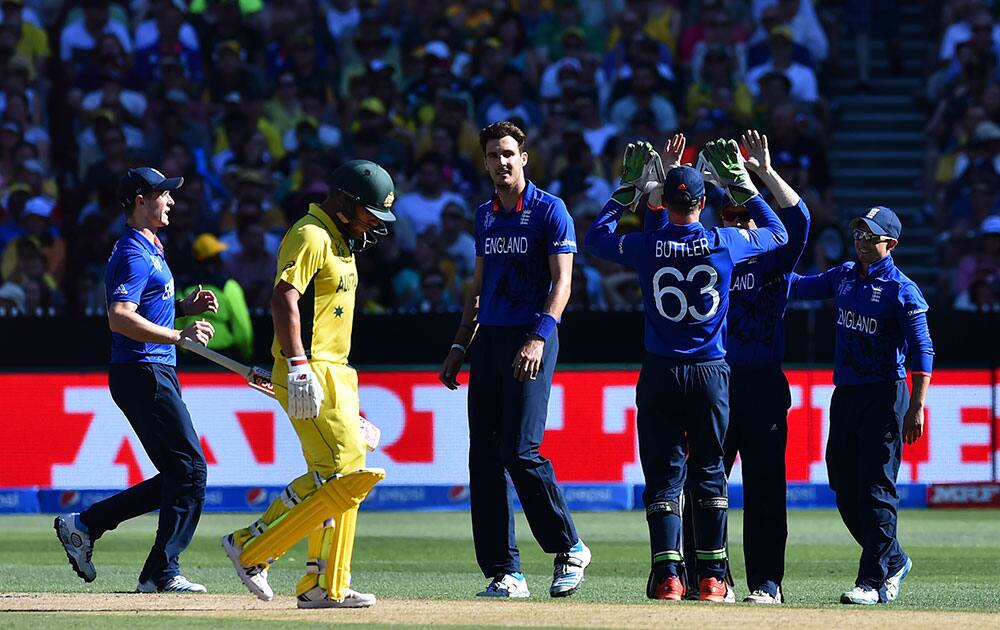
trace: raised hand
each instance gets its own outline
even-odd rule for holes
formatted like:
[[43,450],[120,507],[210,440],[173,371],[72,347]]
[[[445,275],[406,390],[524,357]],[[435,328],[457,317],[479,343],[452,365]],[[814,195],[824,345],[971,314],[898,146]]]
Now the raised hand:
[[767,136],[755,130],[747,130],[741,135],[742,144],[746,148],[748,156],[745,162],[746,169],[759,174],[769,171],[771,167]]
[[661,158],[663,166],[668,172],[671,169],[682,165],[681,161],[686,145],[686,139],[683,133],[676,133],[665,141],[664,145],[661,151]]

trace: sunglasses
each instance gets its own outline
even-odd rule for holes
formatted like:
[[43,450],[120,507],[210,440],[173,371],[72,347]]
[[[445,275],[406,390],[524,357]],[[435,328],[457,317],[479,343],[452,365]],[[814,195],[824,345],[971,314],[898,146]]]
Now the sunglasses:
[[852,233],[854,241],[864,241],[876,243],[885,241],[894,240],[892,238],[874,234],[873,233],[858,229],[854,229]]

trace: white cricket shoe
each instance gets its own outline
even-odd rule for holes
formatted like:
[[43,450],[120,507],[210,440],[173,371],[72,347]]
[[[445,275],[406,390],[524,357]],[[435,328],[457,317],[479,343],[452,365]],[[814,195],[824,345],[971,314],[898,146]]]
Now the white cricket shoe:
[[68,513],[56,517],[54,521],[54,528],[58,538],[64,549],[70,564],[78,576],[88,583],[94,581],[96,577],[96,569],[92,562],[93,543],[88,532],[84,530],[79,520],[79,513]]
[[902,582],[907,576],[911,569],[913,564],[911,559],[908,556],[906,561],[899,571],[888,577],[885,583],[886,594],[888,602],[893,602],[898,596],[900,587]]
[[297,607],[301,609],[334,608],[366,608],[375,605],[377,600],[374,594],[366,593],[360,593],[349,588],[345,590],[345,596],[340,600],[333,600],[329,598],[328,591],[324,588],[317,586],[297,597]]
[[876,590],[859,586],[857,586],[852,589],[842,594],[840,600],[844,604],[871,605],[879,603],[879,594]]
[[577,591],[584,580],[584,570],[591,562],[592,554],[589,548],[581,541],[577,542],[568,552],[559,554],[555,557],[553,578],[550,590],[550,597],[564,597],[572,595]]
[[273,599],[273,592],[267,580],[268,570],[265,565],[256,565],[252,567],[243,566],[239,559],[243,549],[235,541],[234,534],[228,534],[222,538],[222,546],[228,555],[239,578],[252,594],[264,601],[269,601]]
[[780,586],[777,588],[776,595],[772,595],[766,590],[761,588],[753,591],[743,599],[743,602],[758,604],[779,605],[783,603]]
[[495,577],[489,584],[484,591],[477,593],[477,597],[510,598],[528,598],[530,595],[524,575],[521,573],[507,573]]
[[151,580],[138,583],[136,592],[141,593],[207,593],[206,586],[192,582],[183,576],[178,575],[171,578],[163,586],[158,586]]

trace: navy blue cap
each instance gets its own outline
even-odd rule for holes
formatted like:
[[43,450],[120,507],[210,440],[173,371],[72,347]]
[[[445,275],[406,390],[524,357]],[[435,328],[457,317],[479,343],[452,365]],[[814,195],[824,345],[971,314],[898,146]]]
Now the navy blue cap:
[[120,180],[118,186],[118,197],[123,207],[127,208],[133,204],[136,196],[152,192],[159,192],[178,189],[183,185],[184,177],[178,177],[168,178],[156,169],[149,167],[137,167],[129,170]]
[[679,166],[670,170],[666,175],[663,186],[663,200],[668,203],[685,204],[698,200],[705,196],[705,184],[703,175],[696,169],[685,166]]
[[853,229],[863,224],[867,226],[873,234],[881,236],[887,236],[898,241],[901,231],[901,222],[898,216],[891,210],[884,206],[873,206],[863,216],[852,219],[849,225]]

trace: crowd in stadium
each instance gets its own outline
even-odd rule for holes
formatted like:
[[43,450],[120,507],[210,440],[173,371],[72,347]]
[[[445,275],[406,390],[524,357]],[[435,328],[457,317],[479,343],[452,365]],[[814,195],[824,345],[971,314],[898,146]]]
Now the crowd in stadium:
[[[1,307],[25,313],[100,313],[105,307],[103,272],[111,248],[125,221],[114,188],[127,167],[146,165],[186,178],[161,237],[180,294],[195,283],[239,286],[250,313],[268,308],[277,247],[285,228],[327,193],[326,175],[347,158],[376,160],[393,174],[397,190],[393,234],[357,260],[363,280],[359,302],[367,312],[460,310],[462,288],[475,262],[470,214],[490,193],[476,131],[496,119],[512,119],[528,132],[529,178],[566,201],[581,236],[616,185],[623,147],[635,138],[659,144],[674,130],[687,134],[689,161],[704,141],[754,127],[768,134],[775,165],[810,205],[814,232],[843,223],[831,193],[828,151],[834,97],[828,88],[844,3],[814,3],[809,0],[465,0],[281,0],[156,0],[59,2],[3,0],[0,33],[0,190]],[[956,293],[996,291],[1000,218],[982,220],[998,210],[1000,91],[995,54],[1000,32],[978,2],[945,2],[940,69],[928,84],[928,98],[937,104],[927,161],[938,173],[928,194],[947,233]],[[583,254],[577,256],[570,309],[634,308],[641,302],[635,274]],[[808,273],[839,263],[812,246],[799,265]],[[981,23],[992,28],[993,38],[981,35]]]

